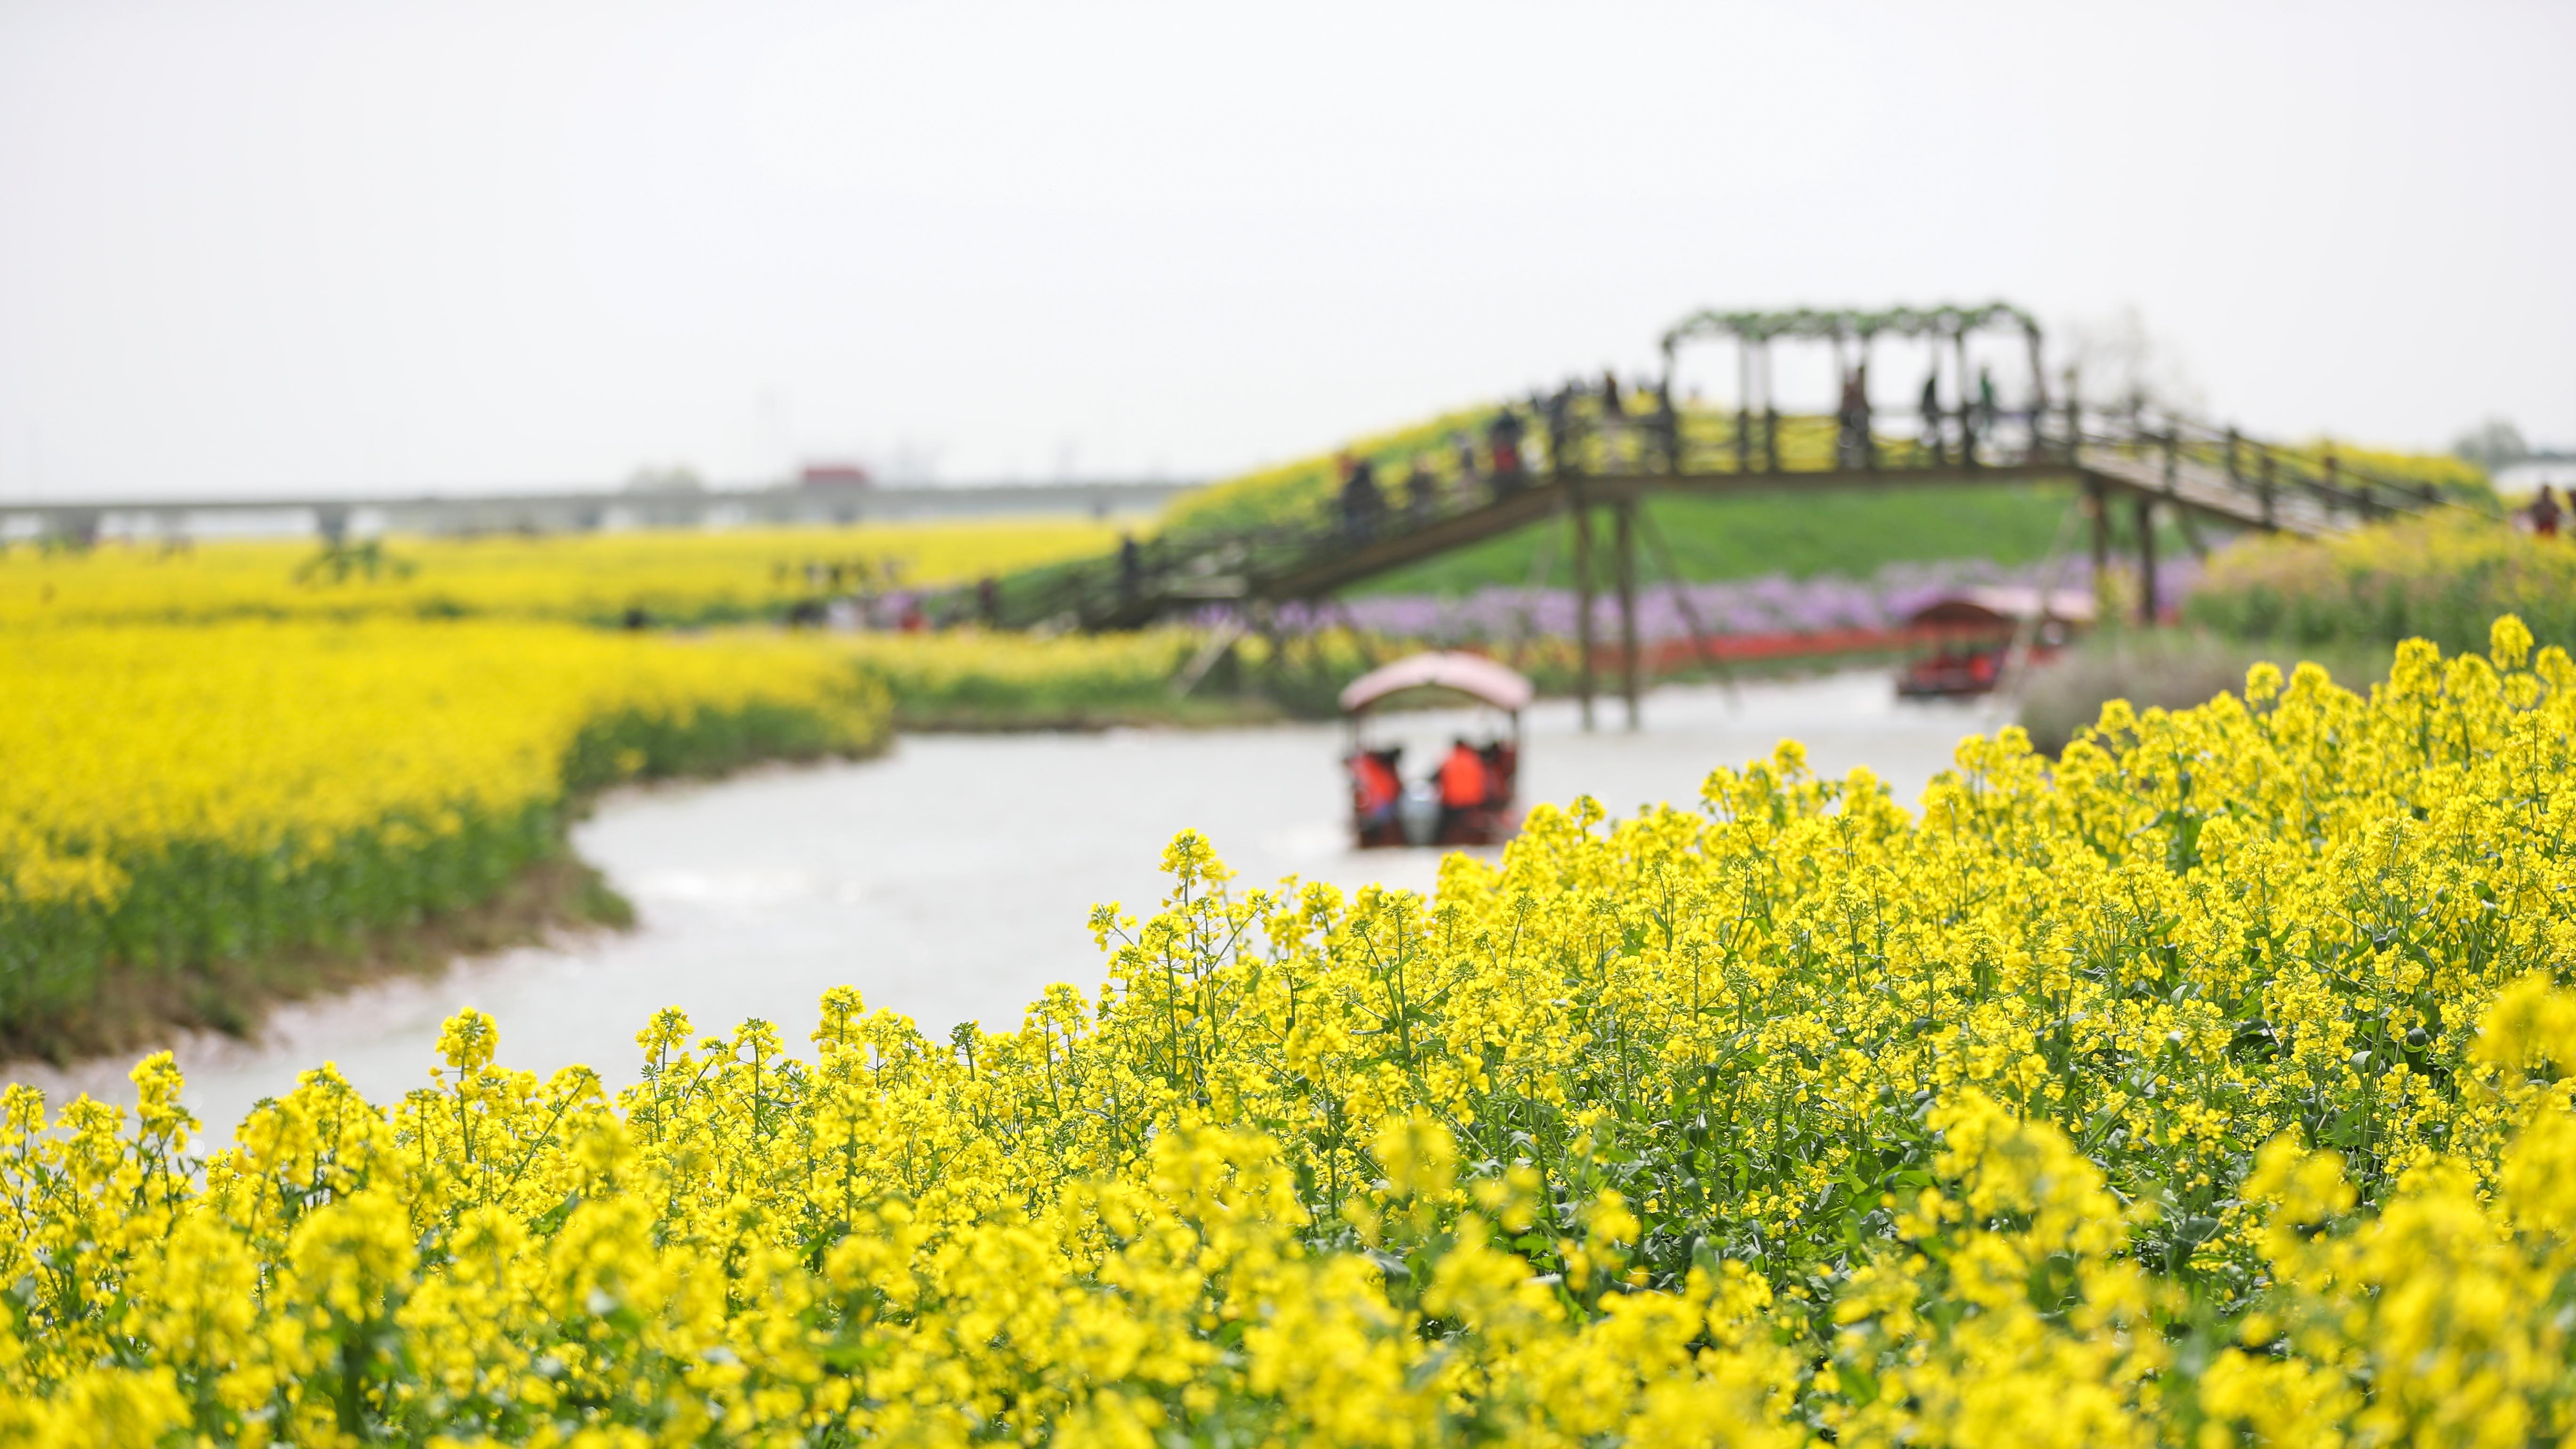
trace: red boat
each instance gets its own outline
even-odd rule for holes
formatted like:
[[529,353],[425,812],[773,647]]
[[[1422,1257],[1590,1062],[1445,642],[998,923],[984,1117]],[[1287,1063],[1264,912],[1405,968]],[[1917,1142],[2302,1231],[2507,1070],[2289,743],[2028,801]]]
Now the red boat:
[[[1439,650],[1411,656],[1363,674],[1344,689],[1338,699],[1350,726],[1343,762],[1350,788],[1354,843],[1361,848],[1412,846],[1481,846],[1501,843],[1518,829],[1517,772],[1522,746],[1522,713],[1535,694],[1526,677],[1484,656]],[[1456,736],[1446,757],[1419,780],[1405,780],[1401,746],[1371,744],[1370,711],[1398,695],[1417,700],[1427,694],[1461,696],[1502,715],[1490,728]]]
[[1928,639],[1931,652],[1910,662],[1897,676],[1897,693],[1907,697],[1950,697],[1982,695],[1992,691],[2001,683],[2014,641],[2023,640],[2031,661],[2045,660],[2060,651],[2078,629],[2093,622],[2096,604],[2089,591],[1981,586],[1938,599],[1907,616],[1906,629],[1917,637]]

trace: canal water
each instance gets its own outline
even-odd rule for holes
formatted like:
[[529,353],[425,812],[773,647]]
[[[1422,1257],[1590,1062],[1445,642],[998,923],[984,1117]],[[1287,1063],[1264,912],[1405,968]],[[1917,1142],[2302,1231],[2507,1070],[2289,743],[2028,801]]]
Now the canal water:
[[[256,1043],[196,1034],[175,1045],[191,1106],[219,1142],[257,1100],[291,1089],[299,1072],[328,1059],[378,1102],[427,1083],[440,1021],[469,1004],[497,1018],[502,1064],[539,1071],[587,1062],[615,1088],[637,1076],[636,1034],[660,1007],[684,1006],[701,1034],[767,1018],[802,1052],[823,989],[846,983],[939,1036],[964,1019],[1008,1030],[1045,985],[1063,980],[1095,993],[1105,968],[1086,925],[1093,904],[1115,900],[1140,918],[1160,899],[1160,851],[1184,827],[1204,831],[1247,886],[1293,876],[1351,887],[1372,881],[1428,890],[1438,852],[1348,848],[1338,726],[906,737],[886,758],[618,792],[573,831],[576,847],[638,908],[638,928],[460,962],[436,978],[398,980],[274,1012]],[[1795,681],[1667,688],[1647,697],[1643,730],[1628,734],[1615,701],[1586,735],[1571,704],[1546,701],[1528,713],[1522,799],[1560,801],[1590,793],[1618,816],[1655,801],[1691,802],[1709,769],[1767,755],[1781,737],[1802,739],[1821,774],[1868,764],[1911,805],[1963,735],[1990,727],[1977,707],[1896,700],[1885,672],[1853,672]],[[43,1087],[56,1106],[78,1091],[131,1105],[124,1061],[10,1068],[6,1076]],[[1490,727],[1498,717],[1428,712],[1384,721],[1383,735],[1406,743],[1407,775],[1424,774],[1456,732]]]

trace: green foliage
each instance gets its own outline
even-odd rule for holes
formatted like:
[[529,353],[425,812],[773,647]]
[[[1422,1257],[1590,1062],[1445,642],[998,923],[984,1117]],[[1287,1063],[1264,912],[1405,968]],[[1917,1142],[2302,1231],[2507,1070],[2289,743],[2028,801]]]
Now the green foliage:
[[2470,513],[2455,512],[2389,522],[2329,540],[2264,539],[2250,541],[2219,555],[2185,606],[2191,621],[2239,638],[2275,639],[2301,645],[2359,641],[2390,645],[2411,637],[2428,638],[2448,649],[2472,649],[2486,638],[2487,621],[2506,611],[2520,615],[2543,644],[2576,645],[2576,548],[2566,539],[2542,539]]
[[[1676,568],[1687,582],[1713,582],[1783,574],[1803,578],[1829,573],[1864,578],[1889,564],[1977,558],[2014,565],[2040,560],[2058,540],[2072,493],[2061,485],[1966,486],[1944,485],[1873,492],[1783,492],[1727,498],[1661,497],[1648,501],[1647,511],[1669,545]],[[1374,594],[1458,596],[1489,587],[1526,587],[1543,546],[1548,555],[1543,583],[1560,587],[1572,584],[1571,554],[1561,522],[1549,521],[1384,574],[1353,591]],[[1559,536],[1544,546],[1541,536],[1552,529]]]
[[1165,509],[1160,532],[1174,538],[1200,537],[1255,530],[1288,522],[1305,522],[1321,516],[1331,504],[1338,481],[1336,459],[1343,450],[1375,460],[1385,483],[1388,469],[1406,467],[1419,455],[1445,478],[1455,476],[1451,435],[1465,431],[1481,445],[1483,428],[1497,410],[1492,405],[1450,411],[1424,421],[1353,440],[1341,448],[1260,469],[1183,496]]
[[2267,660],[2286,671],[2302,658],[2318,663],[2339,679],[2362,682],[2386,678],[2392,651],[2383,646],[2342,644],[2322,653],[2313,649],[2288,650],[2269,642],[2238,639],[2197,630],[2112,628],[2090,634],[2066,654],[2032,672],[2017,719],[2039,750],[2052,755],[2095,723],[2110,700],[2126,700],[2135,710],[2192,708],[2243,688],[2249,669]]

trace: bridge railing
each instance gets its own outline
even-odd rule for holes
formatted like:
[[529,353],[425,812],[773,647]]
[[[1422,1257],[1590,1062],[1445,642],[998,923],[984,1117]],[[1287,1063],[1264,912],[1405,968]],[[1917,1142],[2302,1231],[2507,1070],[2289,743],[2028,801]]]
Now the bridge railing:
[[1337,495],[1328,495],[1309,511],[1268,525],[1213,534],[1137,539],[1132,558],[1123,552],[1065,568],[1009,603],[1009,623],[1057,621],[1086,625],[1120,616],[1145,603],[1178,608],[1196,600],[1216,605],[1242,596],[1255,580],[1289,571],[1336,552],[1371,546],[1480,510],[1544,480],[1543,467],[1499,475],[1486,468],[1470,474],[1454,469],[1429,475],[1428,486],[1417,489],[1405,472],[1379,478],[1376,505],[1357,505]]
[[2455,496],[2431,478],[2406,476],[2349,462],[2327,445],[2286,445],[2247,437],[2238,431],[2174,415],[2155,417],[2133,408],[2076,413],[2068,424],[2084,449],[2105,451],[2159,474],[2168,492],[2180,492],[2190,483],[2219,483],[2252,502],[2264,524],[2278,524],[2290,509],[2314,508],[2327,524],[2365,523],[2397,514],[2452,507],[2487,512],[2479,501]]
[[1732,475],[1914,470],[2063,461],[2063,443],[2051,433],[2059,418],[2026,405],[1946,407],[1930,410],[1862,406],[1847,414],[1782,413],[1776,410],[1729,409],[1693,402],[1674,404],[1652,394],[1631,394],[1614,406],[1596,391],[1544,408],[1552,458],[1568,472],[1595,475],[1625,473]]
[[2212,486],[2234,493],[2239,517],[2270,524],[2365,522],[2400,512],[2457,504],[2434,483],[2350,465],[2328,449],[2265,442],[2194,420],[2131,408],[2015,406],[1860,410],[1854,415],[1783,414],[1670,402],[1649,390],[1612,398],[1599,389],[1569,387],[1513,408],[1521,420],[1517,468],[1497,466],[1500,449],[1480,448],[1474,472],[1460,467],[1453,452],[1387,457],[1371,503],[1365,490],[1327,493],[1305,514],[1223,534],[1139,539],[1133,552],[1065,569],[1009,601],[1007,623],[1062,621],[1080,626],[1240,597],[1257,583],[1341,551],[1371,546],[1489,506],[1514,492],[1559,478],[1944,472],[1999,466],[2081,468],[2106,456],[2123,460],[2183,500],[2205,502]]

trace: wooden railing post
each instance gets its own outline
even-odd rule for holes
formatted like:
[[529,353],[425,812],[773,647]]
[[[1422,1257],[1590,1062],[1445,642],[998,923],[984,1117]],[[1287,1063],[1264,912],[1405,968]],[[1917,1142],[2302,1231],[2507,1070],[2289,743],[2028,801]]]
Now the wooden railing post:
[[[2098,476],[2088,476],[2085,480],[2087,510],[2091,526],[2091,559],[2094,593],[2098,605],[2107,605],[2110,561],[2110,544],[2109,501],[2106,489]],[[2108,607],[2103,607],[2100,612],[2109,614]]]
[[1739,358],[1739,408],[1736,417],[1734,448],[1737,474],[1751,472],[1751,402],[1753,371],[1751,342],[1740,334],[1737,338]]
[[[2330,495],[2346,494],[2338,457],[2329,448],[2322,456],[2323,483]],[[2365,488],[2349,490],[2356,514],[2362,522],[2367,523],[2372,519],[2371,499]]]
[[2159,622],[2158,589],[2153,497],[2140,493],[2135,500],[2134,511],[2140,572],[2139,621],[2142,627],[2152,628]]
[[2161,442],[2163,491],[2168,496],[2174,496],[2178,490],[2179,444],[2179,423],[2169,415]]
[[1640,503],[1634,496],[1621,499],[1614,507],[1614,583],[1620,616],[1621,684],[1629,732],[1641,730],[1642,657],[1638,626],[1635,515]]
[[1588,501],[1579,482],[1566,480],[1572,521],[1576,607],[1576,635],[1578,655],[1578,692],[1581,726],[1587,733],[1594,729],[1595,668],[1593,538]]
[[2276,502],[2277,472],[2277,456],[2267,447],[2259,452],[2259,467],[2257,487],[2263,525],[2268,529],[2277,528]]

